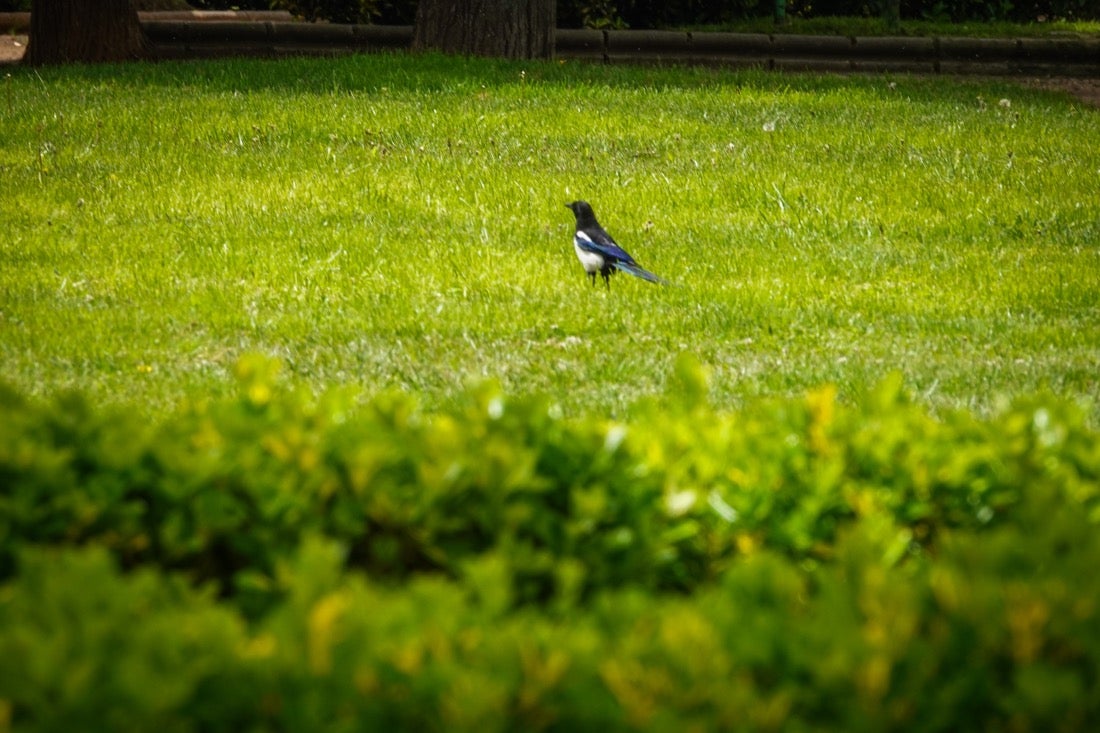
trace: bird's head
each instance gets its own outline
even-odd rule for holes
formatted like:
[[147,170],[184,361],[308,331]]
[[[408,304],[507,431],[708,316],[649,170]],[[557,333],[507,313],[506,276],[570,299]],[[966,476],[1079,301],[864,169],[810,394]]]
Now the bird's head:
[[579,200],[565,205],[574,213],[578,227],[583,227],[597,224],[593,209],[589,203],[583,200]]

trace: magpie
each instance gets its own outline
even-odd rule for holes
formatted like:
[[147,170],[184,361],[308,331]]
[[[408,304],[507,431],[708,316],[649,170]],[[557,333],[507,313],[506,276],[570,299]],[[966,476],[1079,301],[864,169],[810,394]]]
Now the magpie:
[[576,220],[576,229],[573,241],[577,256],[594,286],[598,272],[609,289],[610,285],[610,276],[617,271],[623,271],[653,283],[667,284],[665,280],[640,267],[630,255],[620,247],[598,222],[589,203],[585,201],[575,201],[565,205],[574,212]]

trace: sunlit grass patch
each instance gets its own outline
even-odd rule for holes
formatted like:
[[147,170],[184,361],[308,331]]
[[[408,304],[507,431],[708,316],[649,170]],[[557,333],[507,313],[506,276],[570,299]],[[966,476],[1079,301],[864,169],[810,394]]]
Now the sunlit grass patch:
[[[679,352],[693,351],[714,368],[714,400],[733,404],[752,394],[796,392],[828,380],[847,394],[897,369],[932,404],[987,409],[998,396],[1046,387],[1096,403],[1100,223],[1098,117],[1067,99],[1002,83],[898,77],[841,78],[383,56],[324,60],[232,61],[13,72],[9,105],[0,103],[3,243],[0,255],[0,378],[37,393],[75,385],[109,399],[165,406],[185,396],[231,390],[228,369],[241,353],[259,351],[283,358],[290,374],[317,388],[338,384],[418,390],[429,403],[450,401],[470,379],[498,378],[511,392],[548,392],[568,411],[627,412],[636,401],[661,389]],[[572,215],[562,205],[578,197],[591,201],[601,221],[642,264],[676,284],[666,289],[618,277],[609,290],[589,287],[571,248]]]

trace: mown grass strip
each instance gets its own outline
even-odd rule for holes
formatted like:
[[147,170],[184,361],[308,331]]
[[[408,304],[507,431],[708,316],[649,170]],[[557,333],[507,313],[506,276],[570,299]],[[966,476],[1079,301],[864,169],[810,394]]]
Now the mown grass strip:
[[[0,378],[36,393],[75,385],[105,399],[142,402],[159,411],[191,393],[225,394],[230,366],[242,352],[261,351],[284,359],[292,375],[315,388],[345,382],[373,391],[391,386],[419,392],[431,403],[450,403],[469,380],[496,377],[509,391],[549,393],[568,412],[626,413],[639,398],[659,392],[678,354],[693,351],[715,370],[714,399],[727,405],[761,393],[794,393],[828,380],[849,395],[896,369],[934,405],[988,409],[999,396],[1048,387],[1095,404],[1100,279],[1097,115],[1065,98],[1000,82],[898,77],[845,78],[389,56],[13,71],[0,102],[3,244],[0,250]],[[618,279],[609,292],[589,289],[570,248],[572,217],[562,204],[577,197],[591,200],[604,224],[638,259],[678,285],[664,290]]]

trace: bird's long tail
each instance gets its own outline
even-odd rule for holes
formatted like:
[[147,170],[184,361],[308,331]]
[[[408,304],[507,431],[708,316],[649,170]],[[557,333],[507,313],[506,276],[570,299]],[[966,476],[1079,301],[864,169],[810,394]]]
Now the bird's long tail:
[[664,285],[669,284],[666,280],[636,265],[619,262],[614,265],[619,270],[653,283]]

